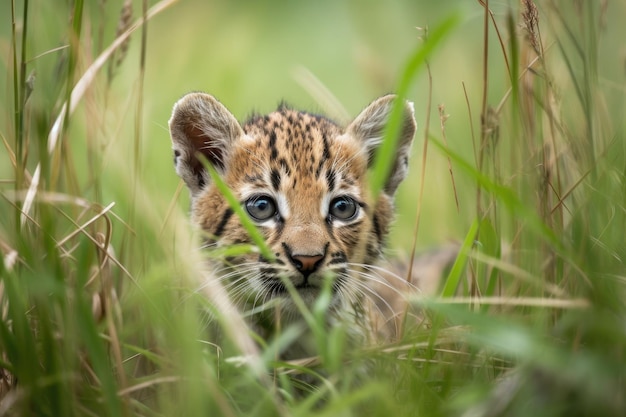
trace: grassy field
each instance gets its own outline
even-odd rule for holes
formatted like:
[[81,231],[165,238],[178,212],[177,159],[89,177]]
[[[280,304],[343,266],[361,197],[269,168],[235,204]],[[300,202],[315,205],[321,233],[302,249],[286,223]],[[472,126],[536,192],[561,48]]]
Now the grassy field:
[[[622,416],[626,414],[626,242],[626,50],[622,40],[626,2],[558,0],[482,2],[476,1],[360,1],[274,2],[177,0],[87,1],[11,0],[0,5],[0,257],[0,416],[120,415],[125,416],[307,416],[414,415],[423,416]],[[204,256],[187,218],[189,199],[173,168],[167,123],[174,101],[193,89],[213,93],[241,120],[252,112],[269,112],[281,101],[345,121],[376,97],[395,90],[415,103],[418,127],[409,176],[398,195],[398,218],[390,242],[389,258],[409,259],[415,240],[419,251],[456,240],[463,248],[436,298],[414,300],[429,323],[406,331],[400,343],[355,351],[347,348],[339,331],[317,337],[320,366],[275,362],[275,348],[294,334],[254,346],[239,314],[221,312],[197,290]],[[302,387],[288,377],[295,372],[309,373],[316,387]],[[209,320],[218,324],[222,337],[210,337]]]

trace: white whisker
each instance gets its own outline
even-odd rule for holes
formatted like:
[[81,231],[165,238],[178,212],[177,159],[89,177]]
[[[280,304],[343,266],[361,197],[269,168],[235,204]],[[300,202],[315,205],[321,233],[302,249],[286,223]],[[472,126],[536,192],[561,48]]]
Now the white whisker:
[[386,299],[365,283],[360,280],[353,280],[351,285],[355,286],[363,296],[368,298],[374,302],[373,306],[377,309],[380,314],[384,316],[384,314],[378,305],[375,300],[380,300],[383,305],[388,309],[388,311],[395,314],[395,312],[393,308]]

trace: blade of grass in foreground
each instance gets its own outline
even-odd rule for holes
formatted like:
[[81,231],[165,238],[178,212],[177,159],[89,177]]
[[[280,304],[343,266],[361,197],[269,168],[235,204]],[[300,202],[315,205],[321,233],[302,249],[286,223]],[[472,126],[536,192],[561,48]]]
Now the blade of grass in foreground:
[[407,64],[404,69],[398,86],[396,91],[397,97],[393,105],[385,131],[382,143],[379,149],[374,162],[372,181],[372,195],[377,196],[384,186],[390,171],[403,121],[402,119],[405,99],[411,83],[432,52],[454,28],[458,24],[459,19],[457,14],[453,14],[431,32],[429,32],[428,36],[423,44],[411,55]]
[[457,257],[445,282],[445,284],[441,294],[442,297],[452,297],[455,293],[458,287],[467,258],[475,239],[479,228],[479,224],[478,220],[474,220],[459,251],[459,255]]

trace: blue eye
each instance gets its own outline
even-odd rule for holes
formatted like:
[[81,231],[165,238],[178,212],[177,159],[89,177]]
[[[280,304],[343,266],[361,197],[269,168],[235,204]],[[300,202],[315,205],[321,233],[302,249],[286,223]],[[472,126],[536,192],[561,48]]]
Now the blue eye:
[[329,213],[331,217],[336,219],[343,220],[351,220],[357,215],[359,206],[357,204],[352,198],[348,197],[338,197],[331,201],[329,209]]
[[264,221],[269,219],[276,215],[277,209],[274,199],[268,196],[264,195],[256,196],[249,199],[245,202],[245,208],[248,213],[254,220],[259,221]]

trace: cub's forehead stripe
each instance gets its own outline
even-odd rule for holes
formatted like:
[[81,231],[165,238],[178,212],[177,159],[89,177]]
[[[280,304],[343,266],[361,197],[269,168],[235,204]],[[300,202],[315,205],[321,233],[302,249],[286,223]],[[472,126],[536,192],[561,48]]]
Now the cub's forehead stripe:
[[272,169],[270,172],[270,178],[272,186],[275,191],[279,191],[280,190],[281,180],[281,176],[280,172],[276,169]]

